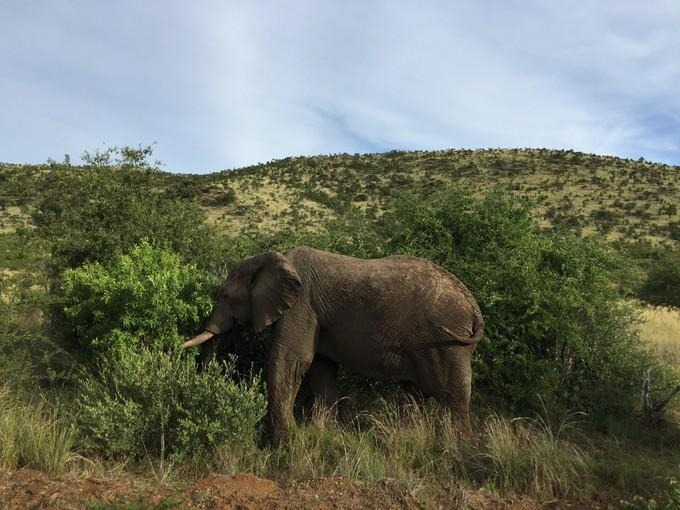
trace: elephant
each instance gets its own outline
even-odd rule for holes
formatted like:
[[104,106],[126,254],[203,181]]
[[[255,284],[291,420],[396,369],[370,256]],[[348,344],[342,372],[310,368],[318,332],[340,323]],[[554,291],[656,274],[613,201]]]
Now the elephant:
[[471,392],[471,362],[474,351],[484,332],[484,322],[480,308],[471,293],[457,277],[443,268],[425,259],[398,255],[375,259],[360,259],[301,246],[282,254],[272,251],[246,258],[233,267],[218,291],[212,311],[198,336],[183,343],[184,347],[193,347],[227,332],[236,324],[247,325],[257,332],[274,323],[272,343],[267,365],[268,424],[276,440],[288,437],[294,419],[293,406],[303,378],[322,405],[332,405],[338,398],[336,382],[339,365],[360,375],[414,384],[426,395],[434,397],[447,407],[459,431],[468,438],[472,433],[469,412]]

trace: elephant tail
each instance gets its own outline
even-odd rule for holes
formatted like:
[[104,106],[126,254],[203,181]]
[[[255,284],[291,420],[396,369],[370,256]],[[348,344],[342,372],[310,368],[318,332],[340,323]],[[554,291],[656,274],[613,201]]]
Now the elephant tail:
[[475,311],[475,315],[473,321],[471,334],[470,336],[460,335],[455,333],[445,326],[437,323],[437,328],[448,337],[459,343],[470,345],[478,343],[482,337],[484,332],[484,320],[478,307]]
[[478,305],[475,308],[475,315],[473,323],[473,335],[471,341],[476,343],[481,339],[484,333],[485,323],[482,315]]

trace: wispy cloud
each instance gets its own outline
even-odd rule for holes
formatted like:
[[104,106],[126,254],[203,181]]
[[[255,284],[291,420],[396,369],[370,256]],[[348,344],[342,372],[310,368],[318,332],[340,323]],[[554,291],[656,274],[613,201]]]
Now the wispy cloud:
[[680,164],[680,58],[680,5],[676,1],[622,2],[513,1],[455,2],[332,1],[240,2],[84,2],[33,1],[4,3],[0,8],[0,160],[32,162],[109,144],[158,143],[156,153],[169,170],[205,172],[300,154],[464,147],[542,147],[565,148]]

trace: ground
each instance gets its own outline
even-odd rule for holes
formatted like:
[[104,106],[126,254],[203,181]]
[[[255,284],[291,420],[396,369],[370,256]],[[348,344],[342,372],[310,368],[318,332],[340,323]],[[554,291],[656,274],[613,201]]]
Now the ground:
[[370,484],[350,481],[339,477],[300,481],[282,484],[247,474],[234,475],[210,474],[190,484],[165,484],[154,480],[135,478],[130,475],[109,480],[95,479],[81,479],[69,476],[53,477],[32,469],[23,469],[10,473],[0,473],[0,510],[27,509],[85,509],[92,510],[183,509],[230,510],[317,509],[321,510],[378,509],[382,510],[434,508],[451,509],[458,508],[504,510],[607,508],[606,504],[583,504],[555,501],[542,502],[525,498],[498,498],[482,490],[472,491],[454,488],[434,499],[423,500],[410,492],[404,485],[396,481],[383,481]]

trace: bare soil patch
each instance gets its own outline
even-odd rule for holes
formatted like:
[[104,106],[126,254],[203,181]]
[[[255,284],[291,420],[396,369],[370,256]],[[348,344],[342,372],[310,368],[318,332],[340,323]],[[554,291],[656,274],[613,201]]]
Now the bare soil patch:
[[519,509],[523,510],[556,509],[607,508],[596,504],[580,504],[558,501],[541,502],[520,497],[501,499],[482,490],[474,491],[456,489],[434,500],[420,501],[400,482],[387,480],[375,483],[355,482],[338,477],[290,482],[284,485],[249,474],[228,475],[218,474],[208,475],[190,485],[164,484],[157,481],[129,475],[111,480],[93,479],[80,479],[70,476],[52,477],[33,469],[23,469],[12,473],[0,473],[0,509],[87,509],[98,510],[105,509],[128,510],[147,508],[160,510],[179,509],[231,510],[318,509],[322,510],[377,509],[383,510],[435,508],[447,509],[466,508],[476,510],[487,509],[494,510]]

